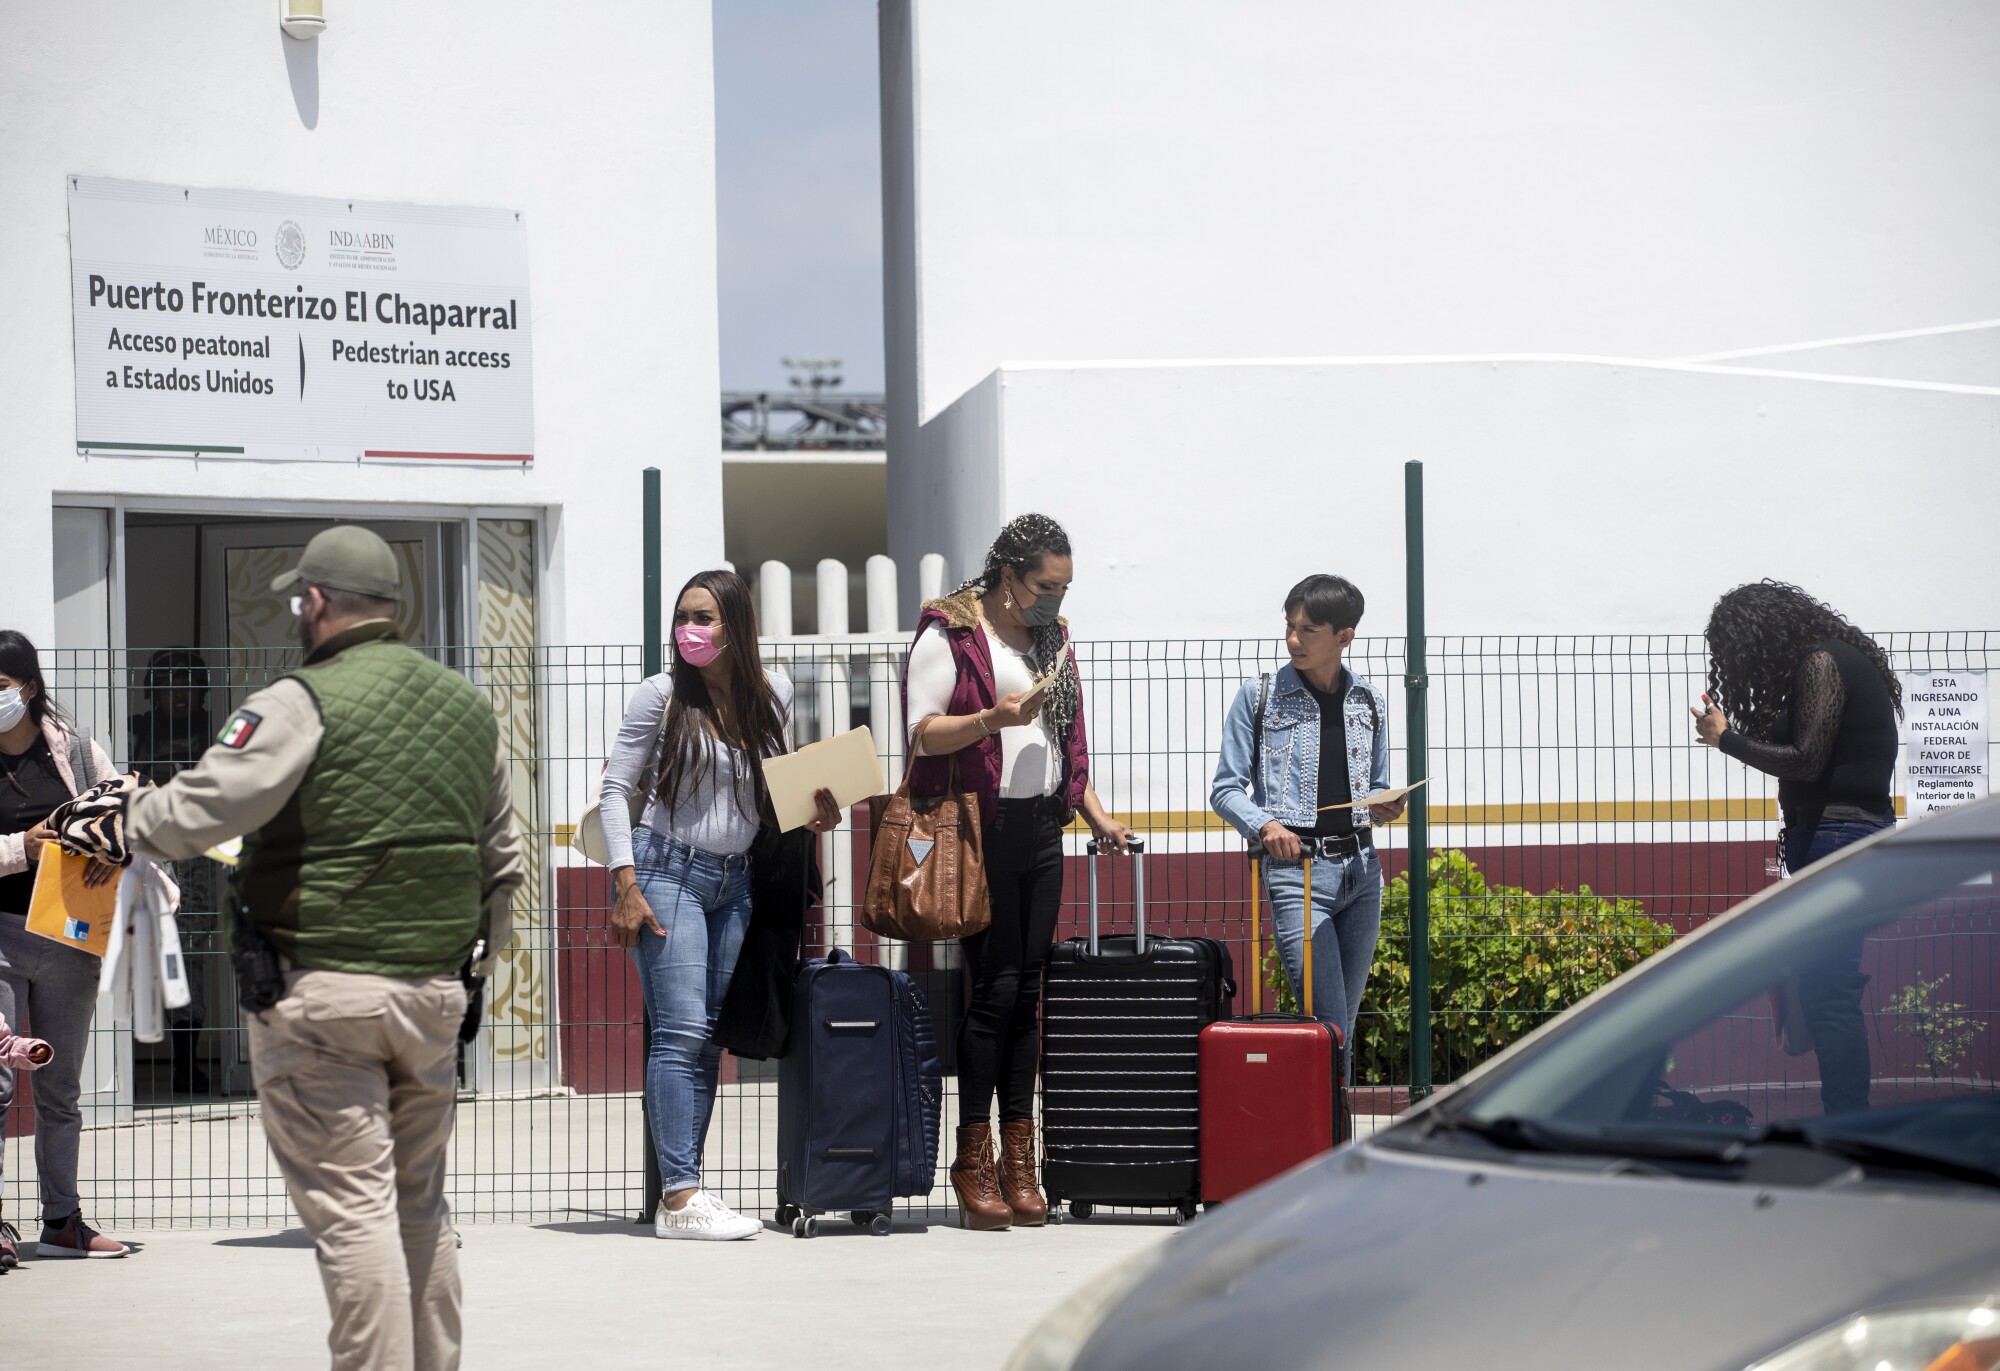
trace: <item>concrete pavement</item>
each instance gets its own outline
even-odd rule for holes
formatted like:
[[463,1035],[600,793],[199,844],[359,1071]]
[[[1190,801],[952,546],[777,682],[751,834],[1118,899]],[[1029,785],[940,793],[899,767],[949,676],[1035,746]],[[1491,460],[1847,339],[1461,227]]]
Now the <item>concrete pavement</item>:
[[[713,1363],[736,1370],[949,1367],[956,1371],[1003,1367],[1019,1338],[1061,1298],[1125,1258],[1179,1232],[1162,1217],[1112,1216],[1042,1229],[976,1235],[945,1222],[904,1219],[890,1238],[869,1237],[842,1220],[826,1222],[819,1238],[800,1242],[770,1226],[754,1241],[728,1244],[662,1242],[627,1219],[582,1214],[542,1225],[468,1225],[462,1229],[467,1331],[464,1364],[471,1371],[582,1366],[614,1368]],[[0,1361],[78,1371],[208,1371],[217,1366],[254,1365],[262,1371],[326,1366],[327,1315],[310,1242],[296,1229],[275,1232],[161,1231],[136,1237],[141,1250],[121,1261],[27,1261],[0,1279]]]

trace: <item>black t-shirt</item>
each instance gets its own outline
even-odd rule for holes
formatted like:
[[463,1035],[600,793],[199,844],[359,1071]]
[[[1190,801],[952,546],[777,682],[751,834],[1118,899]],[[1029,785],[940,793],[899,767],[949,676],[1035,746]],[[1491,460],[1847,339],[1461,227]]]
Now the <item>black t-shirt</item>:
[[[71,798],[45,739],[37,738],[30,750],[17,757],[0,754],[0,833],[23,833],[45,820],[52,811]],[[26,914],[31,901],[37,864],[31,861],[25,871],[0,876],[0,912]]]
[[1345,836],[1353,833],[1351,781],[1348,768],[1344,705],[1348,684],[1348,674],[1343,670],[1333,692],[1321,692],[1302,680],[1318,705],[1321,725],[1317,776],[1317,823],[1310,827],[1294,827],[1292,831],[1302,836]]
[[[1825,640],[1816,647],[1832,656],[1845,697],[1824,769],[1816,775],[1780,778],[1779,803],[1787,823],[1813,826],[1830,809],[1836,819],[1859,818],[1894,822],[1891,792],[1899,741],[1893,701],[1887,685],[1873,663],[1858,649],[1841,640]],[[1773,732],[1773,742],[1801,744],[1807,710],[1806,690],[1797,680],[1785,714]]]

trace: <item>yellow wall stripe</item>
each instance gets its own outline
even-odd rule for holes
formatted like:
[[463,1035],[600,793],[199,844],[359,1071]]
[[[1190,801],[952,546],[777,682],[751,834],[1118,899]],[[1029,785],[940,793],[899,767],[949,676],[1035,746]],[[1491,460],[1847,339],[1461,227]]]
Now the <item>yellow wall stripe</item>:
[[[1779,818],[1776,800],[1760,798],[1653,801],[1624,800],[1434,805],[1429,812],[1432,824],[1460,826],[1619,823],[1775,822]],[[1211,811],[1145,811],[1117,816],[1141,832],[1227,832],[1228,824]],[[574,826],[565,824],[556,826],[553,837],[557,846],[569,846]],[[1079,816],[1070,826],[1071,833],[1087,832],[1087,826]],[[1905,814],[1905,798],[1896,796],[1893,803],[1898,816]]]

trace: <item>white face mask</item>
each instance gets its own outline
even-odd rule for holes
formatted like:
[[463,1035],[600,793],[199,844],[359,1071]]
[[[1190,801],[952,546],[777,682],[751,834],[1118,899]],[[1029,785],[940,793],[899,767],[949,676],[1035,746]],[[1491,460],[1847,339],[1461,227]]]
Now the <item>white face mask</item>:
[[0,692],[0,732],[10,731],[20,723],[27,714],[27,702],[23,699],[21,688],[15,687]]

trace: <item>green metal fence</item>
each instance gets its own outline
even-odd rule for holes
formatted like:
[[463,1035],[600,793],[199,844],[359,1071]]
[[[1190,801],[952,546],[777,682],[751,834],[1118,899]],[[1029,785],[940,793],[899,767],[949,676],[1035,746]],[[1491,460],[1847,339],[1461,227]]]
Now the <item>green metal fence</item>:
[[[1768,780],[1693,744],[1686,711],[1706,663],[1698,637],[1587,635],[1426,639],[1432,904],[1429,1050],[1440,1083],[1551,1014],[1588,977],[1680,934],[1774,879],[1775,794]],[[569,849],[569,829],[590,799],[626,698],[646,666],[641,645],[437,650],[491,697],[510,753],[532,877],[517,906],[519,936],[490,992],[487,1025],[465,1055],[449,1196],[461,1220],[561,1222],[633,1215],[647,1192],[640,1102],[643,1029],[631,963],[608,937],[609,879]],[[129,1028],[99,1015],[86,1068],[83,1185],[87,1212],[105,1229],[291,1223],[282,1182],[262,1143],[240,1017],[214,916],[220,873],[200,862],[176,864],[197,1003],[174,1017],[163,1044],[134,1044]],[[1262,966],[1247,940],[1246,868],[1240,841],[1208,811],[1207,793],[1225,708],[1240,683],[1280,663],[1280,644],[1259,638],[1079,643],[1097,788],[1113,809],[1152,837],[1147,884],[1152,929],[1222,937],[1232,946],[1240,987]],[[200,663],[149,668],[122,653],[53,652],[44,657],[54,693],[119,760],[163,777],[188,763],[237,701],[289,664],[290,653],[202,650]],[[870,723],[892,775],[902,765],[897,690],[905,639],[767,639],[766,658],[796,681],[795,743]],[[1361,1132],[1405,1106],[1411,1081],[1410,982],[1407,824],[1394,825],[1379,841],[1391,888],[1376,976],[1362,1005],[1351,1107]],[[776,1076],[770,1064],[728,1060],[707,1154],[708,1181],[727,1202],[755,1211],[769,1208],[774,1179]],[[955,948],[884,945],[854,928],[853,908],[867,837],[850,826],[823,839],[829,899],[809,930],[814,951],[837,944],[911,970],[928,988],[947,1038],[959,1012]],[[1899,668],[1987,670],[1994,662],[1988,633],[1881,634]],[[33,1215],[32,1101],[25,1084],[8,1115],[3,1199],[8,1216]],[[1398,700],[1410,674],[1400,638],[1359,640],[1348,663]],[[1130,872],[1113,868],[1104,880],[1106,929],[1130,929]],[[1062,935],[1082,929],[1081,834],[1073,838]],[[1505,999],[1507,984],[1570,987],[1554,999]],[[1402,723],[1392,710],[1396,779],[1404,779]],[[944,1214],[944,1189],[914,1207]]]

